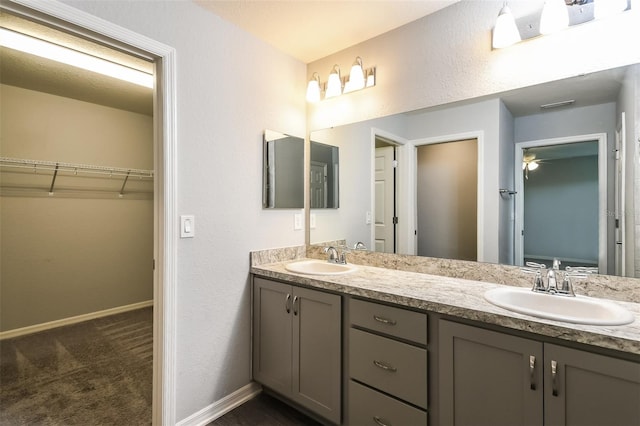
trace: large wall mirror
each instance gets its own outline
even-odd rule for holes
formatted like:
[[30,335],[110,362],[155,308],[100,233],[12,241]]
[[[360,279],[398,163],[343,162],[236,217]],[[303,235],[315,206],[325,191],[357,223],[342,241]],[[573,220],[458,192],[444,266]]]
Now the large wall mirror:
[[265,130],[263,141],[263,208],[294,209],[304,209],[304,139],[270,130]]
[[640,176],[640,163],[636,128],[640,122],[640,103],[636,93],[640,83],[640,65],[636,64],[448,105],[389,116],[310,132],[311,140],[340,148],[341,162],[341,209],[319,213],[310,232],[311,244],[344,239],[351,248],[360,240],[371,250],[392,253],[452,258],[518,265],[530,259],[549,264],[554,257],[560,258],[566,266],[577,264],[596,267],[600,273],[640,277],[639,222],[633,206],[640,200],[640,190],[634,176]]

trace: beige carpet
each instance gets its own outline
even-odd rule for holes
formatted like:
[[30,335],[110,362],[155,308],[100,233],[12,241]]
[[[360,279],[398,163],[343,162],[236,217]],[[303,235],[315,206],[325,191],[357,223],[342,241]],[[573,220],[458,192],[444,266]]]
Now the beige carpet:
[[33,334],[0,341],[0,425],[151,425],[152,383],[152,308],[146,308]]

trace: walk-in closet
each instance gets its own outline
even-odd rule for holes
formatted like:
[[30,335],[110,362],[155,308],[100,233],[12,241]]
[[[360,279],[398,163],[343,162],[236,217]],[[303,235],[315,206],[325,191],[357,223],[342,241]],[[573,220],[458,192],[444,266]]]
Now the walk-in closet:
[[[0,165],[0,413],[0,424],[151,424],[153,337],[154,170],[153,63],[13,15],[0,10]],[[53,49],[69,49],[145,74],[151,84],[142,85],[81,69],[10,43],[13,38],[40,48],[41,41],[54,45]]]

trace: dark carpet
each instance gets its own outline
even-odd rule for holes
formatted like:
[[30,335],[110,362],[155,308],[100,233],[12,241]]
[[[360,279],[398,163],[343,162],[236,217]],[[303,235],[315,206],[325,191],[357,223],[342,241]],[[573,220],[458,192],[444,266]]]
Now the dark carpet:
[[151,425],[152,389],[152,308],[146,308],[42,332],[0,341],[0,425],[88,425]]

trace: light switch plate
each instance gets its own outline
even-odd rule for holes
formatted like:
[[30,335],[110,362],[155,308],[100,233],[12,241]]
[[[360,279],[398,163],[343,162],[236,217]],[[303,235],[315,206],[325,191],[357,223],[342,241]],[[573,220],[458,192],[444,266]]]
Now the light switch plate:
[[180,234],[181,238],[193,238],[195,235],[195,223],[193,215],[180,215]]
[[310,213],[310,218],[309,220],[310,224],[310,229],[315,229],[316,227],[316,214],[314,213]]
[[302,213],[295,213],[294,216],[294,230],[302,230],[303,224],[302,226],[303,221],[302,217]]
[[372,222],[372,215],[370,211],[367,211],[366,214],[365,219],[365,223],[366,225],[370,225]]

